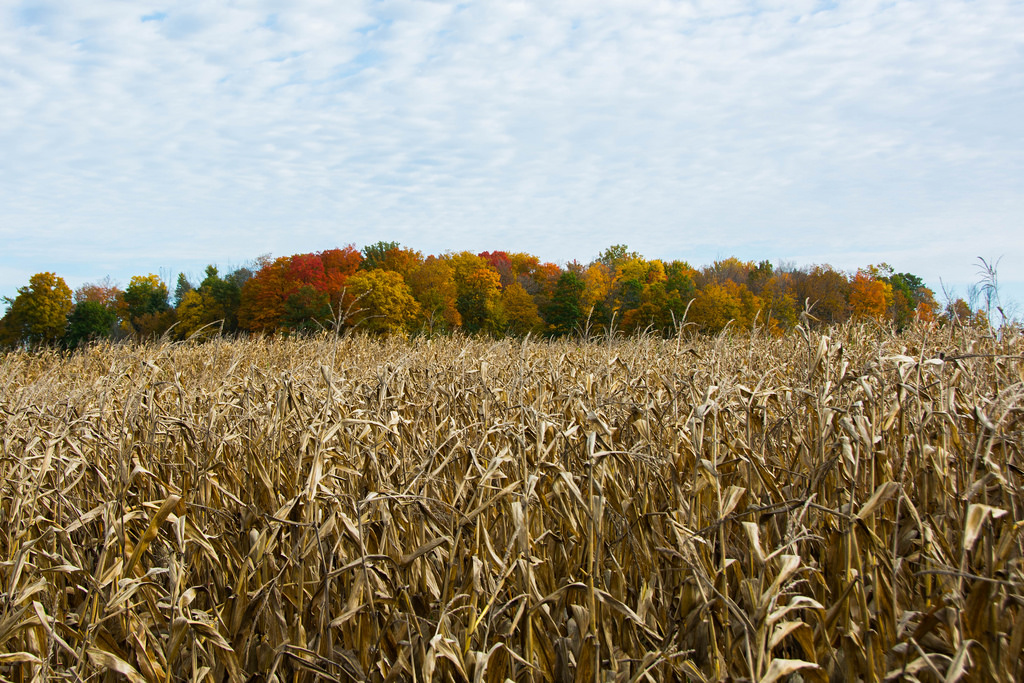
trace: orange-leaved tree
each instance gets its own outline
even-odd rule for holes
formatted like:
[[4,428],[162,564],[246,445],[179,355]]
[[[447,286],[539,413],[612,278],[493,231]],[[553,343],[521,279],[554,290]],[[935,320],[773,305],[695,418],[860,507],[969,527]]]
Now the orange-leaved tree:
[[886,318],[888,305],[887,298],[891,298],[891,287],[884,281],[862,270],[858,271],[849,283],[849,302],[851,314],[854,318],[871,319],[881,322]]
[[362,262],[362,254],[351,244],[343,248],[338,248],[319,252],[318,256],[323,265],[324,291],[328,296],[332,310],[337,313],[348,279],[358,271]]
[[353,245],[343,248],[270,259],[267,255],[257,260],[257,271],[243,284],[238,318],[240,327],[255,332],[269,332],[279,329],[313,329],[330,324],[332,317],[339,315],[344,304],[343,298],[347,281],[357,271],[362,258]]

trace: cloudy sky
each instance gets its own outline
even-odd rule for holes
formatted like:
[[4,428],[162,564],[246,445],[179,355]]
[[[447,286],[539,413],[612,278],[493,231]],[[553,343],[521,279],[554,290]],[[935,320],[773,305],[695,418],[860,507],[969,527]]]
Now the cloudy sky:
[[200,275],[206,263],[236,266],[264,253],[281,255],[391,239],[423,251],[506,249],[531,252],[546,260],[587,262],[609,244],[623,243],[651,258],[683,258],[698,266],[726,256],[849,269],[883,261],[921,276],[940,294],[940,279],[960,292],[976,277],[976,257],[998,258],[1005,292],[1024,301],[1024,4],[1018,0],[567,0],[551,1],[267,0],[144,2],[109,0],[0,1],[0,295],[11,296],[35,271],[54,270],[74,286],[109,275],[124,286],[132,274]]

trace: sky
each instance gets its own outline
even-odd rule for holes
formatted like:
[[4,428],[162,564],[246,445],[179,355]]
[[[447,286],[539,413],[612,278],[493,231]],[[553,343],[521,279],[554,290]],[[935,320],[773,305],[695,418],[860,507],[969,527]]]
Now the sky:
[[447,1],[403,0],[261,0],[150,2],[110,0],[0,0],[0,296],[12,296],[35,272],[54,271],[74,287],[109,276],[124,287],[132,275],[158,273],[172,284],[180,271],[200,280],[206,263],[228,270],[267,253],[278,256],[388,240],[431,254],[502,249],[529,252],[547,261],[588,263],[609,245],[624,244],[650,258],[683,259],[698,267],[729,256],[799,266],[827,263],[846,271],[881,262],[922,277],[943,302],[942,286],[960,296],[978,277],[978,257],[996,261],[1004,298],[1024,302],[1024,3],[1019,0],[558,0]]

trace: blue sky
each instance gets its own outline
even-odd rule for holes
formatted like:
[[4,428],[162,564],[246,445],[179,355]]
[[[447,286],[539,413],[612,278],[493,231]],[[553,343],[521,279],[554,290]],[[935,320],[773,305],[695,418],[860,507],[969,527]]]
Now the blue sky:
[[207,262],[230,268],[265,253],[281,255],[391,239],[423,251],[515,249],[557,262],[589,260],[610,244],[623,243],[651,258],[682,258],[698,266],[726,256],[854,268],[883,261],[921,276],[941,295],[940,279],[961,294],[976,277],[977,257],[998,258],[1005,294],[1024,302],[1024,3],[1017,1],[738,1],[596,0],[475,2],[268,0],[154,2],[33,0],[0,3],[0,294],[10,296],[37,271],[54,270],[74,286],[109,275],[124,286],[132,274],[200,275]]

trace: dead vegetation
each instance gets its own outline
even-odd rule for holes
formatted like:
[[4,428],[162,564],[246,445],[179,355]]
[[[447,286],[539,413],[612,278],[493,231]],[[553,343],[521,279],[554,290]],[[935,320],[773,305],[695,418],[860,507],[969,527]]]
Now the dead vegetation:
[[164,680],[588,681],[727,680],[882,681],[1023,680],[1024,645],[1022,341],[943,329],[892,335],[869,326],[850,326],[820,334],[574,342],[338,339],[233,341],[91,348],[75,355],[11,353],[0,358],[0,675],[7,679]]

